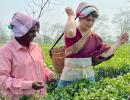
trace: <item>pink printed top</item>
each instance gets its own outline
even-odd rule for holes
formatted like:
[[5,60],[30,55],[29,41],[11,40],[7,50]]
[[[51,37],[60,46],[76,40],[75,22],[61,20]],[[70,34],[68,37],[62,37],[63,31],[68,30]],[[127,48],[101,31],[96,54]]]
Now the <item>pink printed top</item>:
[[[96,34],[94,33],[90,33],[92,34],[89,34],[85,44],[84,45],[82,49],[78,52],[74,54],[72,54],[66,57],[67,58],[84,58],[93,57],[97,57],[101,55],[99,54],[101,54],[109,49],[110,49],[110,45],[109,47],[108,45],[103,43],[102,39]],[[77,42],[82,36],[79,30],[77,28],[76,32],[76,36],[73,38],[69,38],[65,36],[65,48],[67,48],[71,46]]]
[[[32,82],[37,81],[41,81],[45,83],[48,77],[52,72],[51,70],[47,68],[44,62],[41,48],[36,44],[35,43],[31,43],[30,48],[28,49],[19,44],[16,40],[14,40],[12,41],[4,46],[5,47],[0,48],[0,89],[2,94],[6,97],[11,97],[12,100],[19,100],[18,98],[23,95],[33,95],[36,91],[36,90],[32,89]],[[46,91],[46,87],[42,89],[37,91],[37,92],[41,95],[45,95]]]

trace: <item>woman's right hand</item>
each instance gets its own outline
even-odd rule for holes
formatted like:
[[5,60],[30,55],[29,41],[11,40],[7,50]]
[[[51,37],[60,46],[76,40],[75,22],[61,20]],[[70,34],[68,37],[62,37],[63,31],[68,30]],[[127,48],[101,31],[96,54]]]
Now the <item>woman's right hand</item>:
[[67,22],[64,29],[65,36],[69,38],[72,38],[76,36],[76,26],[75,15],[73,9],[69,7],[65,8],[65,10],[68,16]]
[[66,7],[65,10],[68,16],[72,16],[70,15],[75,16],[73,9],[69,7]]
[[35,82],[32,83],[32,88],[36,90],[38,90],[44,87],[44,83],[39,81]]

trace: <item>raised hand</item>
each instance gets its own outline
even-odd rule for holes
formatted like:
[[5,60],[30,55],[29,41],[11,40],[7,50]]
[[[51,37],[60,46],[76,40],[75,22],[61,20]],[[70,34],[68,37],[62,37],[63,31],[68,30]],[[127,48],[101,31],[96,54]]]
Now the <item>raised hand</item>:
[[69,7],[65,8],[65,10],[68,16],[72,16],[70,15],[75,16],[73,9]]
[[38,90],[44,87],[44,83],[39,81],[35,82],[32,83],[32,88],[36,90]]
[[129,37],[128,33],[125,33],[121,34],[121,35],[119,39],[120,43],[123,44],[128,41]]

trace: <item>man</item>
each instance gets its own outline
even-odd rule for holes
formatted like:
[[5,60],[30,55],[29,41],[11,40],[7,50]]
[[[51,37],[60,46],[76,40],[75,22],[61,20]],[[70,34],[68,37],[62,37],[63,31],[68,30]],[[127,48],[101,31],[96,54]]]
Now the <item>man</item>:
[[13,40],[0,49],[0,88],[1,92],[5,97],[5,98],[13,100],[18,100],[22,97],[26,96],[31,97],[36,93],[37,93],[42,96],[46,94],[46,91],[45,82],[51,80],[53,73],[50,69],[47,68],[45,63],[44,62],[44,61],[41,48],[35,43],[32,42],[33,40],[36,36],[36,34],[39,30],[40,26],[39,21],[29,16],[16,12],[18,13],[15,13],[10,23],[10,28],[14,34],[14,40]]

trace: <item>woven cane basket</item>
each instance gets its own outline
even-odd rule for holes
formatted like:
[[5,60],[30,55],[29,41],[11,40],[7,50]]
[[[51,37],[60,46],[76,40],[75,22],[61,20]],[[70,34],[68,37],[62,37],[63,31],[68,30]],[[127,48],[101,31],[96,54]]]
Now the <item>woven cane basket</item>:
[[[62,71],[64,67],[64,59],[65,59],[65,48],[64,47],[58,47],[56,48],[55,46],[56,46],[57,43],[60,41],[61,38],[63,37],[64,33],[61,34],[60,36],[49,51],[50,52],[50,57],[52,58],[52,62],[55,70],[57,73],[62,73]],[[75,21],[79,17],[78,16],[75,18]],[[83,9],[81,10],[82,11]],[[85,8],[84,8],[85,9]],[[54,48],[55,47],[55,48]]]
[[52,61],[55,71],[58,73],[62,73],[62,71],[64,67],[64,61],[65,55],[65,51],[64,47],[59,47],[51,49],[50,53],[51,59],[52,57]]

